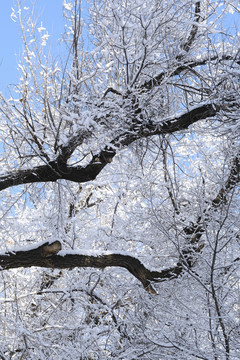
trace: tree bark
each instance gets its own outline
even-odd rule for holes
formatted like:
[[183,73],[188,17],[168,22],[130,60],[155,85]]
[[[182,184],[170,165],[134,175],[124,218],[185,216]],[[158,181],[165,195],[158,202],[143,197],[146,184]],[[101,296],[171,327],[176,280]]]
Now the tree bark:
[[[202,104],[178,116],[168,119],[162,123],[158,124],[147,123],[141,126],[131,128],[128,132],[122,134],[111,141],[110,145],[106,146],[100,153],[92,157],[92,159],[87,166],[75,166],[67,165],[67,162],[63,161],[64,157],[60,154],[56,160],[48,162],[44,165],[34,167],[30,169],[19,169],[0,176],[0,191],[1,191],[10,187],[29,183],[44,182],[54,182],[61,179],[82,183],[94,180],[97,176],[108,163],[111,162],[116,154],[117,149],[128,146],[138,139],[163,134],[171,134],[179,131],[188,129],[189,126],[201,120],[215,116],[220,109],[220,107],[212,104]],[[75,145],[75,150],[82,139],[80,134],[79,137],[77,135],[73,138],[69,139],[70,152],[73,152],[73,142]],[[66,144],[62,150],[64,154],[67,152],[67,146]]]
[[132,256],[120,254],[104,254],[96,256],[76,254],[68,254],[62,255],[57,254],[61,249],[61,244],[58,240],[52,243],[47,242],[35,248],[12,252],[8,252],[0,255],[0,266],[2,270],[33,267],[33,266],[45,268],[70,269],[77,268],[85,268],[89,267],[94,268],[103,269],[107,267],[121,267],[126,269],[135,277],[140,281],[146,290],[152,293],[156,293],[151,284],[153,282],[159,282],[179,276],[182,271],[182,267],[180,263],[176,266],[171,268],[159,271],[151,271],[144,266],[138,259]]
[[[77,267],[82,268],[90,267],[102,269],[108,267],[121,267],[126,269],[135,277],[140,281],[146,290],[152,293],[156,293],[151,284],[153,282],[160,282],[178,277],[182,273],[183,269],[190,268],[194,265],[195,254],[201,250],[203,246],[199,244],[200,239],[208,223],[211,219],[210,213],[217,210],[225,199],[228,194],[240,180],[240,163],[238,155],[232,160],[232,166],[224,187],[222,187],[217,195],[203,212],[203,216],[199,217],[195,224],[184,228],[183,231],[188,239],[188,243],[192,248],[188,246],[182,252],[176,266],[158,271],[152,271],[147,268],[136,258],[132,256],[114,253],[115,254],[103,254],[98,256],[77,254],[71,254],[59,255],[58,253],[61,249],[61,244],[58,240],[52,243],[47,242],[35,248],[12,252],[0,255],[0,266],[2,270],[24,267],[30,267],[34,266],[47,268],[70,269]],[[238,261],[238,257],[235,261]]]

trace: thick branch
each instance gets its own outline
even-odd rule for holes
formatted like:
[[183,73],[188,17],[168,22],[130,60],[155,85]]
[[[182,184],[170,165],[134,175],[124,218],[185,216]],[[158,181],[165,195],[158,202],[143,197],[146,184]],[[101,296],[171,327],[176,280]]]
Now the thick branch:
[[202,250],[199,246],[199,241],[207,224],[210,220],[210,214],[212,210],[216,211],[225,199],[228,194],[240,180],[240,162],[237,155],[232,162],[232,166],[224,187],[222,187],[217,195],[203,212],[203,215],[198,219],[196,223],[191,226],[184,228],[184,232],[189,238],[189,243],[193,245],[193,248],[189,248],[184,249],[176,266],[159,271],[152,271],[146,268],[137,258],[127,255],[117,254],[113,254],[94,256],[75,254],[67,254],[63,256],[57,254],[61,249],[61,245],[58,240],[53,243],[46,243],[34,249],[24,251],[10,252],[0,256],[0,265],[2,270],[23,267],[31,267],[33,266],[51,268],[57,268],[61,269],[68,268],[80,267],[84,268],[89,267],[102,269],[106,267],[122,267],[126,269],[141,282],[146,290],[155,294],[155,290],[151,287],[151,282],[160,282],[178,277],[186,266],[191,268],[194,263],[194,254]]
[[[15,170],[0,177],[0,191],[13,186],[30,183],[43,182],[54,182],[59,179],[63,179],[76,182],[82,183],[94,180],[104,167],[113,159],[116,154],[116,149],[118,149],[129,145],[138,139],[155,135],[164,134],[171,134],[178,131],[185,130],[191,125],[200,120],[215,116],[220,109],[218,106],[214,106],[211,104],[202,104],[178,116],[169,119],[159,125],[148,123],[140,126],[136,126],[112,140],[111,145],[106,147],[98,154],[94,156],[87,166],[70,166],[63,162],[61,155],[54,161],[52,161],[44,165],[35,167],[31,169]],[[78,139],[74,137],[75,149],[78,145]],[[73,142],[71,138],[69,142],[71,149]]]
[[13,269],[22,267],[26,268],[34,266],[47,268],[70,269],[77,267],[80,268],[94,268],[103,269],[107,267],[121,267],[126,269],[141,282],[145,289],[150,292],[155,293],[154,289],[151,286],[151,282],[158,282],[177,277],[182,271],[182,266],[179,264],[175,267],[159,271],[151,271],[144,266],[137,258],[128,255],[116,254],[111,254],[95,256],[76,254],[56,255],[61,249],[61,244],[58,240],[52,243],[46,243],[34,249],[23,251],[10,252],[0,255],[0,266],[2,270]]

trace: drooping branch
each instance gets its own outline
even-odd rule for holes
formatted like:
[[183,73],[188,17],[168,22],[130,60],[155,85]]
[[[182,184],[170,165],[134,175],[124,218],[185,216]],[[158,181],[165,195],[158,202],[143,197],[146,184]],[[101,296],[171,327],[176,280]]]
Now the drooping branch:
[[[0,191],[16,185],[40,182],[54,182],[59,179],[63,179],[76,182],[82,183],[94,180],[97,176],[108,163],[112,161],[118,149],[128,146],[138,139],[149,137],[154,135],[171,134],[182,130],[186,130],[189,126],[201,120],[215,116],[220,109],[219,106],[211,104],[200,104],[200,105],[181,114],[181,115],[166,119],[166,120],[158,125],[147,123],[140,126],[134,126],[127,132],[121,134],[111,141],[110,145],[106,146],[100,153],[94,156],[87,166],[74,166],[68,165],[61,153],[57,159],[49,162],[44,165],[34,167],[30,169],[16,170],[0,176]],[[81,136],[79,140],[77,134],[74,137],[69,139],[69,147],[71,154],[77,147],[82,140]],[[67,153],[67,144],[64,147],[64,153]]]
[[178,262],[176,266],[158,271],[152,271],[147,268],[136,258],[130,255],[116,254],[104,254],[97,256],[72,253],[62,255],[57,253],[61,250],[61,243],[58,241],[43,244],[34,249],[11,252],[0,255],[0,266],[2,270],[12,269],[22,267],[30,267],[34,266],[47,268],[70,269],[77,267],[81,268],[85,268],[89,267],[94,268],[103,269],[107,267],[121,267],[126,269],[141,282],[145,289],[152,293],[156,293],[151,284],[153,282],[161,282],[178,277],[186,267],[191,268],[194,264],[194,255],[203,248],[199,245],[199,241],[211,217],[210,215],[213,210],[217,211],[220,206],[225,199],[227,195],[240,180],[240,161],[238,155],[233,160],[230,172],[224,186],[220,189],[217,195],[203,212],[203,216],[199,217],[195,224],[184,228],[185,235],[189,237],[189,242],[193,247],[188,247],[182,251]]
[[132,256],[120,254],[103,254],[98,256],[67,253],[65,255],[57,254],[61,249],[61,244],[58,240],[52,243],[45,243],[33,249],[10,252],[0,255],[0,266],[1,270],[14,269],[22,267],[25,268],[36,266],[36,267],[66,269],[71,269],[76,267],[81,268],[94,268],[103,269],[107,267],[121,267],[126,269],[141,282],[145,289],[150,292],[155,293],[155,290],[151,287],[151,282],[158,282],[177,277],[182,271],[182,267],[180,263],[175,267],[159,271],[152,271],[148,269],[136,258]]

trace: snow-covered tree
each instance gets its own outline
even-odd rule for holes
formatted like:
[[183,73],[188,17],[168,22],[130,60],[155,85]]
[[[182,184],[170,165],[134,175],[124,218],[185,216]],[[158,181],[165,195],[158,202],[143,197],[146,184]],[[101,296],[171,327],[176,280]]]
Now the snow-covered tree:
[[115,0],[63,1],[63,12],[66,24],[61,40],[62,58],[50,54],[49,33],[40,19],[36,20],[28,0],[17,0],[12,16],[19,24],[22,34],[24,50],[18,66],[20,75],[18,84],[10,89],[10,98],[1,95],[0,150],[0,198],[1,269],[0,296],[0,359],[115,359],[234,360],[240,358],[240,232],[239,227],[240,137],[240,69],[239,34],[234,26],[240,11],[238,1],[192,0]]

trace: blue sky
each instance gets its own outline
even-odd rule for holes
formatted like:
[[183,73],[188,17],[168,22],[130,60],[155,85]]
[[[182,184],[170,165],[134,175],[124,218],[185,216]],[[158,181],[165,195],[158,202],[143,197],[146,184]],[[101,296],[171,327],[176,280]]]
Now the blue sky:
[[[6,95],[8,94],[7,87],[11,84],[15,84],[18,78],[17,63],[21,53],[22,53],[22,46],[21,35],[18,23],[11,20],[12,7],[15,7],[15,0],[6,0],[1,2],[0,40],[0,91]],[[48,40],[55,46],[55,50],[57,53],[57,43],[61,33],[64,29],[64,25],[62,13],[62,0],[42,0],[37,2],[35,14],[40,16],[43,22],[43,25],[47,28],[48,32],[51,36]],[[26,6],[32,7],[34,1],[28,0],[23,1],[25,7]]]
[[[15,7],[15,0],[6,0],[1,2],[0,40],[0,92],[7,96],[8,94],[8,85],[15,84],[17,83],[18,77],[17,64],[22,52],[23,47],[22,46],[21,35],[18,23],[11,20],[12,7]],[[52,46],[54,54],[58,56],[58,40],[64,29],[64,21],[62,13],[62,0],[37,0],[36,3],[35,15],[39,17],[43,22],[43,24],[47,29],[49,34],[51,35],[49,41]],[[236,25],[239,30],[240,25],[239,14],[236,13],[226,17],[225,25],[228,29]],[[23,5],[31,8],[35,1],[36,0],[22,0]]]

